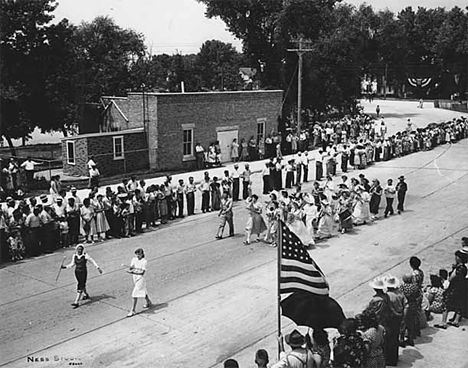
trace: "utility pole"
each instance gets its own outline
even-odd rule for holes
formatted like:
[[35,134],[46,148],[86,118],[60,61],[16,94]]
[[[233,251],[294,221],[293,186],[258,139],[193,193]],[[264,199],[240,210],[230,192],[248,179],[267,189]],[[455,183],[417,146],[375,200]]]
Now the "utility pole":
[[297,129],[299,134],[301,131],[301,121],[302,99],[302,80],[303,58],[303,53],[313,51],[312,49],[308,49],[304,48],[304,43],[303,36],[297,40],[293,40],[294,43],[296,43],[297,47],[296,49],[289,49],[286,51],[292,52],[296,52],[298,55],[298,99],[297,103],[298,107],[297,118]]
[[384,90],[384,99],[386,99],[387,93],[387,83],[388,69],[388,65],[389,64],[385,63],[385,69]]

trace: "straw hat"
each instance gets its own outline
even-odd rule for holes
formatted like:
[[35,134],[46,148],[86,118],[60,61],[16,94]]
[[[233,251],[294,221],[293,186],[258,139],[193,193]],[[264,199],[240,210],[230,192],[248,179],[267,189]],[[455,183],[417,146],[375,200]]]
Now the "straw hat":
[[380,277],[376,277],[378,278],[374,278],[369,284],[370,287],[374,289],[384,290],[386,286],[386,284],[382,278]]
[[389,275],[385,278],[384,282],[386,287],[389,288],[398,288],[400,284],[400,282],[398,278],[391,275]]
[[309,193],[305,193],[303,196],[303,199],[306,203],[311,204],[315,204],[314,199]]

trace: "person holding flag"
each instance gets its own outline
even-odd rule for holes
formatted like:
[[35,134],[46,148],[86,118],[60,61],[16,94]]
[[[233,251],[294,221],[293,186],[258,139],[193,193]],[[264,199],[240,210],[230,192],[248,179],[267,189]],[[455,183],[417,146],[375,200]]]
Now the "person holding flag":
[[[330,327],[338,328],[345,318],[342,308],[334,299],[329,296],[329,285],[323,272],[311,257],[299,238],[292,232],[284,222],[279,221],[278,240],[278,333],[281,337],[281,315],[288,317],[298,325],[310,327],[316,329],[322,329]],[[299,337],[291,334],[289,338],[296,337],[299,343]],[[285,294],[290,294],[284,299],[279,298]]]
[[83,293],[84,293],[83,300],[90,298],[86,288],[87,274],[87,262],[90,261],[102,275],[103,271],[99,266],[84,250],[84,244],[78,244],[75,249],[76,249],[76,253],[73,255],[72,260],[69,265],[62,265],[60,269],[67,269],[75,267],[75,276],[77,280],[77,295],[74,303],[71,304],[75,309],[79,307],[79,302],[81,299]]

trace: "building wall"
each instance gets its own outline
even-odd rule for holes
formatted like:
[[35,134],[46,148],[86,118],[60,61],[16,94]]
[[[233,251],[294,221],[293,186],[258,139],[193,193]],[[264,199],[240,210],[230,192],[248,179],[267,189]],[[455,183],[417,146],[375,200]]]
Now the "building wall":
[[[62,140],[62,147],[64,170],[64,174],[75,176],[88,176],[87,162],[91,156],[97,164],[101,175],[106,176],[110,176],[149,168],[148,161],[148,154],[146,136],[144,132],[124,132],[115,132],[115,134],[96,134],[81,136],[76,136],[69,140],[75,140],[75,145],[76,165],[67,164],[66,147],[66,140]],[[113,136],[123,136],[124,146],[124,159],[114,159]]]
[[[62,139],[62,152],[63,170],[64,174],[72,176],[88,176],[86,165],[88,161],[88,143],[86,138],[80,138],[80,136],[76,136],[69,139]],[[67,155],[67,141],[75,141],[75,165],[68,164]]]
[[[160,170],[175,169],[187,169],[195,167],[195,161],[183,161],[183,150],[182,146],[183,134],[182,124],[194,124],[194,139],[193,143],[200,142],[206,149],[210,142],[217,140],[217,128],[239,126],[239,142],[243,137],[247,140],[253,135],[257,135],[257,119],[266,118],[265,131],[267,135],[273,128],[277,130],[277,118],[280,113],[282,102],[282,91],[244,91],[241,92],[199,93],[171,94],[148,94],[149,135],[150,150],[150,165]],[[151,153],[155,153],[156,157],[151,158]]]
[[[104,116],[103,126],[101,128],[102,132],[120,131],[143,127],[143,123],[142,119],[143,113],[143,104],[141,94],[138,98],[130,99],[126,97],[102,97],[102,100],[106,106],[111,103]],[[127,122],[124,117],[120,112],[122,112],[128,120]],[[115,105],[111,102],[114,101]]]
[[[110,176],[122,173],[130,172],[148,168],[148,156],[146,139],[143,132],[128,134],[121,134],[125,132],[115,132],[115,135],[109,135],[92,137],[88,138],[88,156],[92,158],[98,164],[98,168],[101,174],[105,176]],[[113,136],[123,136],[124,144],[124,159],[114,159],[113,144]]]

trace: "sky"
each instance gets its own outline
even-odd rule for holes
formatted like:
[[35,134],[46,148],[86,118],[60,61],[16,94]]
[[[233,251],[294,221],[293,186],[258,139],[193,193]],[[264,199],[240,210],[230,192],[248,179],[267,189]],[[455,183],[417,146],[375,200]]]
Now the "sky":
[[[130,28],[143,34],[149,51],[154,54],[164,53],[172,54],[179,52],[184,54],[197,53],[205,40],[217,39],[225,42],[232,43],[240,52],[242,47],[241,41],[234,38],[227,30],[223,22],[219,19],[207,19],[204,15],[206,6],[195,0],[58,0],[59,5],[55,11],[56,21],[66,18],[75,24],[92,21],[98,15],[111,16],[120,27]],[[369,1],[376,10],[387,8],[396,12],[408,6],[416,7],[421,6],[429,8],[436,7],[442,7],[451,8],[456,5],[463,8],[466,6],[466,0],[373,0]],[[363,1],[357,0],[347,0],[346,2],[359,6]]]

